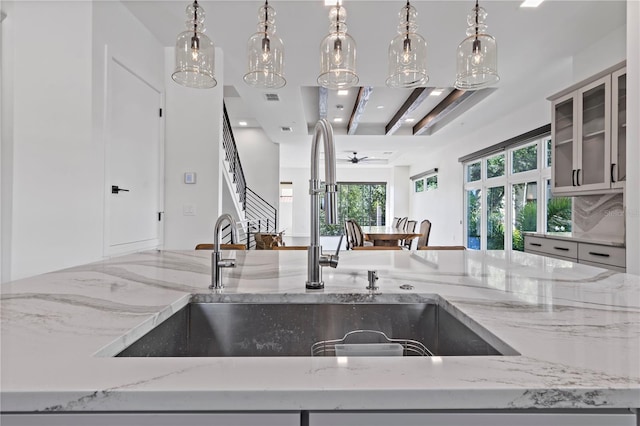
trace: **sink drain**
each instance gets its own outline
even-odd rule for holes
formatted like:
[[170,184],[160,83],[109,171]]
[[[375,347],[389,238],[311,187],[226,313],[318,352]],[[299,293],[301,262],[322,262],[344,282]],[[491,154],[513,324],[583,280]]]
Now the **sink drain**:
[[405,290],[413,290],[414,288],[414,286],[409,284],[402,284],[404,285],[400,285],[400,289]]

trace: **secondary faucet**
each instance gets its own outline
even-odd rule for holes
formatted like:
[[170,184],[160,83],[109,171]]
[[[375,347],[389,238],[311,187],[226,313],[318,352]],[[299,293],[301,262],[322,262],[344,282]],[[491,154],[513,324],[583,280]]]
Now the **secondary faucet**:
[[[333,137],[333,130],[329,122],[325,119],[321,119],[316,124],[311,149],[311,174],[309,194],[311,199],[310,228],[310,244],[308,250],[308,279],[306,283],[306,289],[324,289],[321,266],[329,266],[336,268],[339,260],[338,255],[339,245],[335,255],[322,255],[322,248],[319,244],[319,215],[320,193],[324,192],[324,205],[326,224],[335,224],[337,220],[337,209],[336,196],[337,188],[335,174],[335,147]],[[325,176],[324,191],[320,190],[320,182],[318,177],[319,161],[319,147],[318,140],[321,136],[324,142]]]
[[223,268],[235,267],[235,259],[221,259],[220,240],[220,233],[222,225],[225,221],[229,223],[231,230],[231,243],[233,244],[237,243],[237,231],[235,222],[233,218],[230,214],[225,213],[225,214],[220,215],[216,222],[214,229],[214,250],[212,254],[212,279],[209,289],[222,289],[223,285],[221,279],[221,273],[220,269]]

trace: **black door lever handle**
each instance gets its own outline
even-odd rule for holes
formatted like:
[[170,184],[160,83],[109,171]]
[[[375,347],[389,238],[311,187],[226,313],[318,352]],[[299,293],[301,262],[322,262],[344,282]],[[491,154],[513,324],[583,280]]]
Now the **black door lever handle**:
[[128,192],[130,191],[128,189],[124,189],[120,188],[116,185],[112,185],[111,188],[111,193],[113,194],[117,194],[121,191]]

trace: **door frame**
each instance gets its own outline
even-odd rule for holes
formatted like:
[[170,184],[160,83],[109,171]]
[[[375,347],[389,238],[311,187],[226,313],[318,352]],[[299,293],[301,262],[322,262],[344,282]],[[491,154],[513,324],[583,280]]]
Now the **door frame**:
[[110,79],[113,73],[112,68],[116,63],[159,94],[159,110],[165,111],[165,95],[164,88],[157,87],[140,72],[135,71],[133,67],[127,64],[127,60],[120,55],[114,52],[112,47],[105,45],[104,51],[103,90],[103,115],[102,119],[103,127],[104,166],[103,237],[103,257],[110,257],[153,248],[162,249],[164,242],[164,196],[165,156],[165,113],[160,116],[158,122],[158,185],[158,200],[157,211],[159,215],[158,226],[158,236],[151,244],[147,241],[119,245],[116,249],[110,246],[110,216],[111,180],[110,168],[111,164],[110,111],[111,103]]

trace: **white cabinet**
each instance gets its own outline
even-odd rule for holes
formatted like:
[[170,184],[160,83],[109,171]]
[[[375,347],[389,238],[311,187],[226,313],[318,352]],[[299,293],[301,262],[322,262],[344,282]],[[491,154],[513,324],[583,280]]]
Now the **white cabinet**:
[[602,413],[592,410],[591,412],[573,413],[545,413],[481,412],[460,413],[448,412],[330,412],[310,412],[308,426],[389,426],[393,425],[412,426],[552,426],[636,426],[636,416],[629,411],[617,413]]
[[626,171],[626,71],[619,65],[615,71],[609,69],[589,80],[578,84],[549,98],[552,102],[552,190],[555,195],[565,195],[592,194],[619,190],[623,188]]
[[612,73],[612,124],[611,171],[611,186],[614,188],[623,188],[626,180],[626,80],[626,67],[618,71]]
[[156,413],[58,413],[44,414],[38,413],[10,414],[4,414],[0,417],[2,426],[300,426],[300,412],[277,412],[191,413],[158,412]]
[[566,240],[545,236],[546,237],[539,236],[525,235],[525,252],[576,262],[583,264],[614,270],[618,272],[626,272],[626,249],[622,247]]

